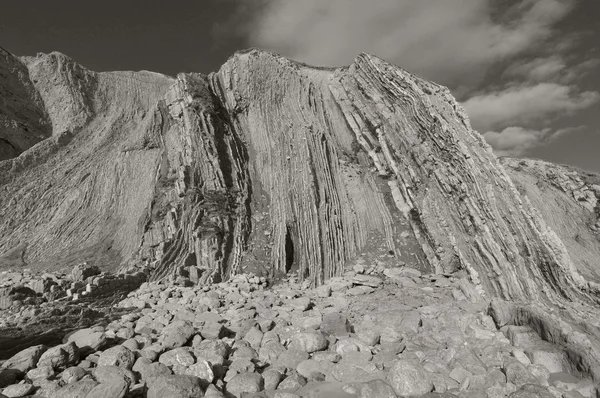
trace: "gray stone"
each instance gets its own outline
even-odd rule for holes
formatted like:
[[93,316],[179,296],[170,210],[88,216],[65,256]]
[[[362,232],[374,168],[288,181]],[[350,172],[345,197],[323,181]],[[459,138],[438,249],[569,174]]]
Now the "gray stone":
[[204,397],[204,393],[201,385],[201,381],[198,377],[183,375],[170,375],[168,376],[160,376],[153,381],[149,386],[147,396],[149,398],[193,398]]
[[163,364],[167,366],[171,366],[180,365],[187,367],[195,363],[195,359],[188,348],[189,347],[179,347],[165,352],[159,357],[158,361]]
[[126,369],[131,369],[135,362],[135,354],[130,350],[120,345],[117,345],[102,352],[98,360],[98,366],[115,366],[120,367]]
[[260,349],[264,333],[257,327],[253,327],[245,334],[244,338],[250,345],[253,349],[258,350]]
[[68,365],[76,363],[79,359],[79,348],[72,342],[51,348],[50,348],[41,355],[37,364],[38,367],[43,366],[50,366],[55,369],[59,369],[66,368]]
[[373,287],[377,287],[381,285],[382,281],[380,278],[372,276],[364,275],[356,275],[352,278],[352,282],[355,284],[368,286]]
[[1,368],[6,369],[16,369],[23,373],[27,373],[31,369],[37,366],[37,364],[41,356],[47,349],[44,345],[36,345],[23,350],[19,352],[10,358],[2,364]]
[[246,372],[235,375],[227,384],[227,392],[239,398],[245,393],[254,393],[262,391],[264,385],[264,381],[262,375],[255,373]]
[[83,378],[87,373],[84,369],[78,366],[74,366],[68,368],[62,372],[61,377],[61,381],[67,384],[77,381]]
[[312,379],[315,374],[322,373],[321,362],[310,359],[300,362],[296,368],[296,370],[299,374],[308,379]]
[[335,312],[331,313],[327,313],[323,315],[321,324],[320,329],[323,333],[337,336],[346,335],[351,329],[350,325],[347,318],[342,314]]
[[366,344],[370,346],[374,346],[379,343],[380,337],[380,329],[374,322],[370,321],[362,321],[359,325],[355,326],[355,333],[358,338]]
[[124,378],[115,378],[112,380],[107,382],[103,382],[93,388],[85,397],[88,398],[123,398],[127,394],[129,389],[129,385]]
[[373,380],[363,383],[350,383],[346,384],[342,387],[343,391],[354,396],[358,398],[395,398],[397,397],[392,387],[382,380]]
[[26,375],[27,379],[34,381],[40,379],[48,379],[54,376],[55,372],[53,368],[52,367],[48,365],[44,365],[30,370]]
[[430,375],[418,362],[409,360],[398,360],[390,370],[388,376],[388,381],[391,386],[397,395],[409,397],[422,395],[432,391],[433,385]]
[[49,398],[79,398],[86,397],[89,392],[99,383],[89,378],[85,378],[81,380],[67,385],[55,391],[49,395]]
[[98,382],[103,383],[108,383],[116,379],[124,379],[130,386],[135,384],[137,378],[131,370],[126,369],[115,366],[99,366],[93,370],[94,377]]
[[201,336],[205,339],[210,339],[214,340],[222,338],[224,334],[225,330],[223,324],[215,322],[208,322],[203,325],[200,331]]
[[308,332],[299,332],[292,336],[291,342],[290,346],[296,349],[304,351],[310,353],[318,351],[324,350],[328,347],[328,342],[326,338],[322,333],[318,332],[306,331]]
[[33,384],[25,383],[20,384],[16,384],[10,385],[2,390],[2,394],[10,398],[18,398],[23,397],[29,394],[34,388]]
[[278,386],[278,390],[287,390],[292,392],[296,391],[307,384],[307,382],[305,378],[295,372],[290,373]]
[[289,369],[296,369],[299,363],[309,358],[309,354],[303,350],[299,350],[291,348],[284,351],[278,356],[276,363],[281,366],[283,366]]
[[155,362],[150,362],[148,359],[140,357],[136,362],[132,369],[135,372],[139,373],[142,379],[148,381],[152,381],[156,379],[161,376],[167,376],[172,374],[172,371],[168,367],[163,364]]
[[504,326],[512,323],[514,318],[514,312],[513,308],[511,304],[498,298],[493,298],[490,303],[488,310],[488,314],[492,317],[497,327],[500,328]]
[[160,341],[163,346],[168,349],[178,348],[186,344],[192,338],[195,333],[195,330],[192,324],[188,321],[176,321],[164,327],[161,333],[161,339]]
[[68,341],[76,344],[83,354],[96,351],[103,348],[107,341],[106,334],[102,331],[95,331],[90,328],[85,328],[87,329],[82,329],[74,333],[68,337]]
[[270,368],[262,372],[264,383],[264,390],[275,390],[278,386],[283,376],[281,372],[274,368]]
[[209,383],[212,383],[214,379],[214,372],[210,363],[202,358],[199,358],[196,363],[188,367],[185,374],[197,377]]
[[537,378],[530,373],[528,369],[524,365],[514,359],[504,365],[503,370],[506,375],[507,381],[519,387],[525,384],[537,384]]

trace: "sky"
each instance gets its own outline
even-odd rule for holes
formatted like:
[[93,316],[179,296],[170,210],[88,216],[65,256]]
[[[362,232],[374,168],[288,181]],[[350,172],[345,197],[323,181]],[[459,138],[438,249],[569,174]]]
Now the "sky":
[[102,1],[90,8],[91,1],[53,0],[55,1],[10,2],[0,5],[0,46],[17,55],[34,55],[39,52],[61,51],[91,70],[150,70],[174,75],[180,72],[209,72],[217,70],[233,52],[250,47],[263,48],[306,63],[323,66],[348,66],[361,51],[374,54],[415,74],[447,86],[467,110],[474,128],[485,137],[498,155],[534,157],[600,172],[600,48],[600,0],[206,0],[161,2],[153,0]]

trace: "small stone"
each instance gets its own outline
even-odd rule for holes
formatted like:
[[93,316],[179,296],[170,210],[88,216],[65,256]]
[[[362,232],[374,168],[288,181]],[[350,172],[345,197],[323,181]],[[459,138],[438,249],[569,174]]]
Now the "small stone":
[[323,298],[327,298],[331,296],[331,292],[332,290],[331,286],[327,285],[322,285],[315,289],[315,293],[317,297]]
[[126,369],[131,369],[135,362],[135,354],[130,350],[120,345],[117,345],[102,352],[98,360],[98,366],[115,366],[120,367]]
[[106,334],[102,331],[95,331],[90,328],[85,328],[87,329],[82,329],[74,333],[67,338],[70,343],[71,341],[75,343],[81,351],[83,355],[92,352],[102,349],[107,342]]
[[512,383],[518,387],[519,387],[525,384],[536,384],[537,380],[528,370],[525,366],[516,360],[513,360],[508,363],[504,365],[504,372],[507,378],[507,382]]
[[147,396],[149,398],[195,398],[204,396],[202,387],[201,386],[201,381],[198,377],[183,375],[167,375],[156,378],[149,386]]
[[288,390],[293,392],[306,385],[307,383],[306,379],[302,376],[296,373],[297,372],[292,372],[279,384],[278,389],[281,390]]
[[262,372],[264,383],[264,390],[275,390],[278,386],[283,376],[281,372],[274,368],[270,368]]
[[101,383],[93,388],[85,397],[88,398],[123,398],[127,394],[129,389],[129,385],[124,378],[115,378],[109,382],[105,382]]
[[148,359],[141,357],[136,362],[132,370],[139,373],[142,379],[147,381],[151,381],[156,379],[161,376],[167,376],[172,374],[172,371],[168,367],[163,364],[155,362],[150,362]]
[[38,367],[47,365],[53,367],[54,369],[65,368],[69,365],[76,363],[79,359],[79,348],[72,342],[57,346],[49,349],[42,354],[37,364]]
[[47,349],[44,345],[36,345],[23,350],[19,352],[7,360],[2,366],[2,368],[9,369],[14,369],[18,370],[23,373],[27,373],[31,369],[37,366],[37,364],[41,356]]
[[83,378],[87,373],[84,369],[78,366],[73,366],[75,367],[70,367],[63,371],[61,375],[61,381],[62,381],[66,384],[72,383],[77,381]]
[[559,348],[549,344],[541,344],[525,349],[525,352],[533,364],[542,365],[546,367],[550,373],[559,373],[563,371],[563,363],[565,359],[565,353]]
[[388,382],[396,393],[401,396],[419,396],[432,391],[433,385],[430,375],[418,362],[409,360],[398,360],[389,371]]
[[257,327],[253,327],[245,334],[244,338],[250,345],[253,349],[258,350],[260,349],[261,344],[264,333],[259,329]]
[[461,382],[462,384],[464,380],[473,376],[473,374],[469,372],[462,367],[461,366],[457,366],[450,372],[449,377],[451,378],[460,384]]
[[355,334],[361,341],[370,346],[374,346],[379,343],[380,337],[380,332],[378,326],[374,322],[370,321],[362,321],[359,325],[355,327]]
[[382,380],[374,380],[363,383],[347,383],[342,387],[343,391],[354,396],[358,398],[396,398],[396,395],[392,387]]
[[529,358],[522,349],[515,348],[514,350],[513,348],[512,354],[519,362],[526,366],[531,365],[531,362]]
[[281,353],[277,358],[276,364],[283,366],[289,369],[296,369],[299,363],[309,358],[309,354],[306,351],[294,349],[288,349]]
[[167,351],[160,356],[158,361],[163,364],[171,367],[176,365],[189,366],[193,365],[195,362],[195,358],[186,347],[181,347],[171,350]]
[[227,384],[227,392],[228,392],[239,398],[245,393],[254,393],[262,391],[264,384],[263,377],[259,374],[247,372],[238,374],[231,379]]
[[303,297],[288,301],[288,305],[295,309],[297,311],[303,312],[310,308],[311,302],[310,298],[306,297]]
[[298,395],[290,392],[286,392],[276,391],[273,396],[273,398],[300,398],[302,397]]
[[68,384],[52,393],[49,396],[49,398],[79,398],[86,397],[89,392],[99,383],[89,378],[85,378],[76,382]]
[[353,284],[363,285],[371,287],[377,287],[381,285],[382,281],[380,278],[372,276],[364,275],[355,275],[352,280]]
[[30,370],[26,375],[29,380],[34,381],[40,379],[48,379],[54,376],[55,372],[52,366],[46,365],[44,365]]
[[322,373],[321,366],[321,362],[310,359],[300,362],[296,368],[297,372],[304,377],[308,379],[312,379],[314,374]]
[[213,322],[208,322],[203,325],[200,331],[201,336],[205,339],[210,339],[214,340],[222,338],[225,330],[223,325],[221,323]]
[[168,349],[178,348],[186,344],[192,338],[195,333],[195,330],[192,324],[188,321],[176,321],[166,326],[165,326],[162,332],[160,341],[163,346]]
[[321,324],[320,329],[323,333],[338,336],[346,335],[351,329],[350,325],[347,318],[343,315],[339,313],[333,312],[335,313],[327,313],[323,315]]
[[310,353],[318,351],[324,350],[328,347],[328,342],[324,335],[320,332],[299,332],[292,336],[291,342],[290,346],[297,349]]
[[196,363],[188,367],[185,374],[197,377],[208,382],[208,383],[212,383],[214,379],[214,373],[211,364],[207,361],[200,358]]
[[16,398],[23,397],[29,395],[33,391],[34,387],[32,384],[26,383],[21,384],[16,384],[10,385],[3,389],[2,392],[3,395],[10,398]]

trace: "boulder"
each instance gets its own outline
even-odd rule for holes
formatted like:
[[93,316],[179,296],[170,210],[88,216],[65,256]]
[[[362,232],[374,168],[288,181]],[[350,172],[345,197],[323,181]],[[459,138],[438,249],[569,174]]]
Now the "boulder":
[[430,375],[418,362],[410,360],[398,360],[392,367],[389,372],[387,380],[397,395],[405,397],[413,397],[420,396],[432,391],[433,385]]

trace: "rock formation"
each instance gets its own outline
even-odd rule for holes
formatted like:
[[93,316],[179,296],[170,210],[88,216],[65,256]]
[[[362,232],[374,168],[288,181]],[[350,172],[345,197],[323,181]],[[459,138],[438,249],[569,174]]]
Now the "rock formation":
[[[597,252],[598,185],[585,183],[577,173],[562,171],[549,184],[543,181],[558,167],[544,166],[545,174],[536,174],[508,159],[503,167],[479,134],[471,129],[467,115],[446,88],[419,78],[376,57],[361,53],[349,68],[313,68],[264,51],[254,50],[236,53],[214,74],[184,73],[174,78],[150,72],[91,72],[60,53],[17,58],[3,51],[0,61],[1,89],[14,95],[15,101],[0,103],[0,119],[15,127],[0,132],[0,207],[0,264],[27,264],[32,267],[70,267],[83,261],[109,270],[143,264],[154,266],[152,280],[184,275],[199,283],[216,282],[246,270],[269,275],[293,270],[316,286],[343,272],[344,265],[361,253],[390,254],[428,272],[443,274],[466,270],[479,295],[516,302],[506,311],[511,322],[534,323],[537,316],[546,320],[540,328],[553,331],[548,338],[571,348],[584,371],[596,369],[600,355],[594,351],[582,357],[581,347],[596,346],[598,289]],[[573,223],[568,225],[555,213],[566,206]],[[583,333],[587,341],[567,336],[569,330]],[[566,309],[554,323],[551,309]],[[557,197],[551,204],[546,190]],[[577,223],[587,218],[589,227]]]

